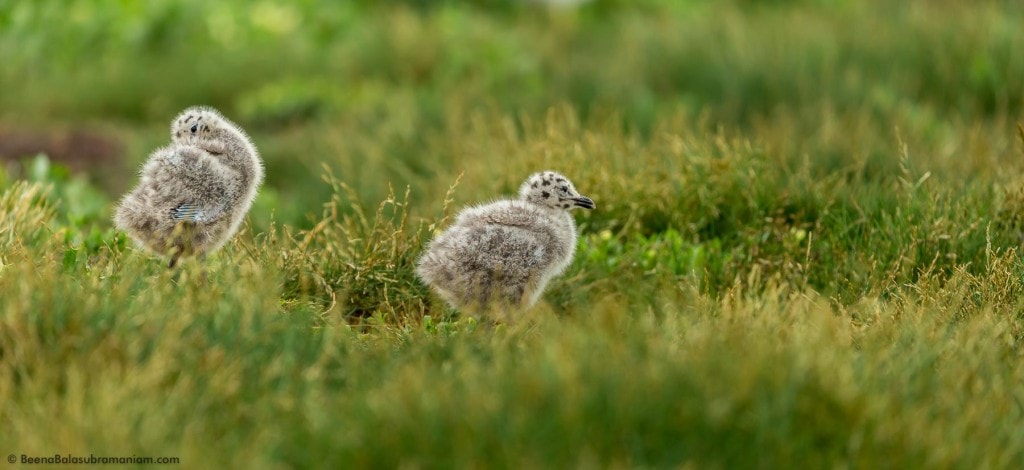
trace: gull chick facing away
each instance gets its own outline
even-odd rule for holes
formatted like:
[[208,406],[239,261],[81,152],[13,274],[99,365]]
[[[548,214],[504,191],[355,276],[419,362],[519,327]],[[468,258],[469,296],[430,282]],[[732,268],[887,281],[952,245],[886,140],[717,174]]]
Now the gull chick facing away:
[[580,195],[569,179],[551,170],[531,175],[520,187],[518,200],[507,199],[465,209],[458,215],[454,224],[431,241],[418,263],[416,274],[453,307],[461,311],[472,312],[525,308],[535,304],[549,281],[564,270],[572,262],[577,240],[576,227],[570,211],[575,208],[595,209],[595,204],[590,198]]
[[121,200],[114,214],[115,225],[126,233],[141,247],[159,255],[170,257],[168,266],[173,268],[181,256],[202,256],[219,248],[233,236],[250,208],[264,177],[264,170],[258,152],[245,132],[211,107],[190,107],[177,116],[171,124],[171,145],[155,150],[141,169],[139,184]]

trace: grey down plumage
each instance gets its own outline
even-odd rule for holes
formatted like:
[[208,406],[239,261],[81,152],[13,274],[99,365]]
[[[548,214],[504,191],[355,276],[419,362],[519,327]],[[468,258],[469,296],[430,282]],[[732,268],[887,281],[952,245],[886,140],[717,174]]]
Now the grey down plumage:
[[256,148],[244,131],[211,107],[190,107],[177,116],[171,124],[171,144],[154,151],[140,170],[140,183],[122,199],[115,212],[114,219],[115,225],[126,232],[138,245],[156,254],[170,257],[169,266],[173,267],[181,256],[200,256],[218,249],[233,236],[250,208],[264,177],[264,170]]
[[479,312],[496,309],[525,308],[534,305],[550,280],[562,272],[572,262],[577,238],[575,223],[569,211],[575,208],[595,209],[592,199],[580,195],[569,179],[551,170],[531,175],[520,188],[518,199],[497,201],[463,210],[450,227],[431,241],[418,263],[416,271],[419,277],[453,307],[462,311]]

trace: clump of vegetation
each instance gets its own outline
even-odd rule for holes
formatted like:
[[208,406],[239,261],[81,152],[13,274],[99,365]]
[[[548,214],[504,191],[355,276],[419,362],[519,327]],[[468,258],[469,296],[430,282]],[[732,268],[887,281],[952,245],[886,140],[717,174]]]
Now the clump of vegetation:
[[331,315],[350,320],[373,316],[391,323],[402,323],[428,312],[429,299],[425,286],[417,280],[414,270],[417,257],[430,231],[423,221],[409,221],[408,211],[410,188],[399,199],[390,188],[387,199],[381,202],[374,213],[368,215],[349,186],[329,173],[325,178],[335,193],[325,205],[322,216],[312,229],[293,235],[282,241],[274,241],[254,247],[257,258],[272,250],[278,253],[274,263],[286,274],[285,287],[288,299],[318,299]]

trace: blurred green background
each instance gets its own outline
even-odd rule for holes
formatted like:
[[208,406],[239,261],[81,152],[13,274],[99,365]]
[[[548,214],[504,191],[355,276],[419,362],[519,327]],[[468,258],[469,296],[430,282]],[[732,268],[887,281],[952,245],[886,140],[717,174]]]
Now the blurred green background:
[[[414,184],[416,200],[432,203],[460,172],[474,172],[458,157],[467,152],[483,163],[514,158],[498,145],[466,149],[458,139],[478,122],[504,118],[514,131],[544,118],[551,108],[563,106],[587,128],[596,123],[623,127],[627,133],[688,132],[726,130],[792,159],[811,158],[813,171],[827,174],[863,160],[867,174],[895,171],[896,128],[914,149],[956,159],[964,129],[1010,135],[1024,102],[1024,35],[1020,34],[1024,5],[1013,1],[853,1],[831,0],[721,1],[599,0],[560,6],[528,1],[220,1],[1,1],[0,6],[0,154],[10,160],[45,151],[52,159],[85,173],[112,198],[134,185],[134,172],[152,149],[166,142],[169,119],[186,106],[204,103],[218,108],[249,131],[267,161],[268,181],[254,218],[264,228],[272,206],[278,221],[305,226],[331,193],[319,180],[326,163],[371,204],[383,198],[389,181],[399,188]],[[505,186],[461,193],[468,199],[514,188],[522,173],[497,179]]]

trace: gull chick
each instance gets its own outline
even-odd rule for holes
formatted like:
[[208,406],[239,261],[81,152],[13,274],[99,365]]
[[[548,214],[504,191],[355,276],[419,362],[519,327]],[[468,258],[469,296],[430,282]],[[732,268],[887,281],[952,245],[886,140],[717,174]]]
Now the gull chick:
[[488,311],[493,309],[526,308],[534,305],[550,280],[563,271],[572,262],[577,240],[576,227],[570,211],[575,208],[595,209],[595,204],[590,198],[580,195],[569,179],[551,170],[531,175],[520,187],[518,200],[507,199],[465,209],[458,215],[454,224],[431,241],[418,263],[416,274],[454,308],[465,311]]
[[154,151],[140,171],[140,184],[124,197],[115,211],[114,224],[126,232],[138,245],[154,253],[170,257],[168,266],[173,267],[181,256],[202,256],[219,248],[233,236],[250,208],[264,177],[264,171],[258,152],[245,132],[214,109],[206,107],[192,107],[181,113],[171,124],[172,144]]

